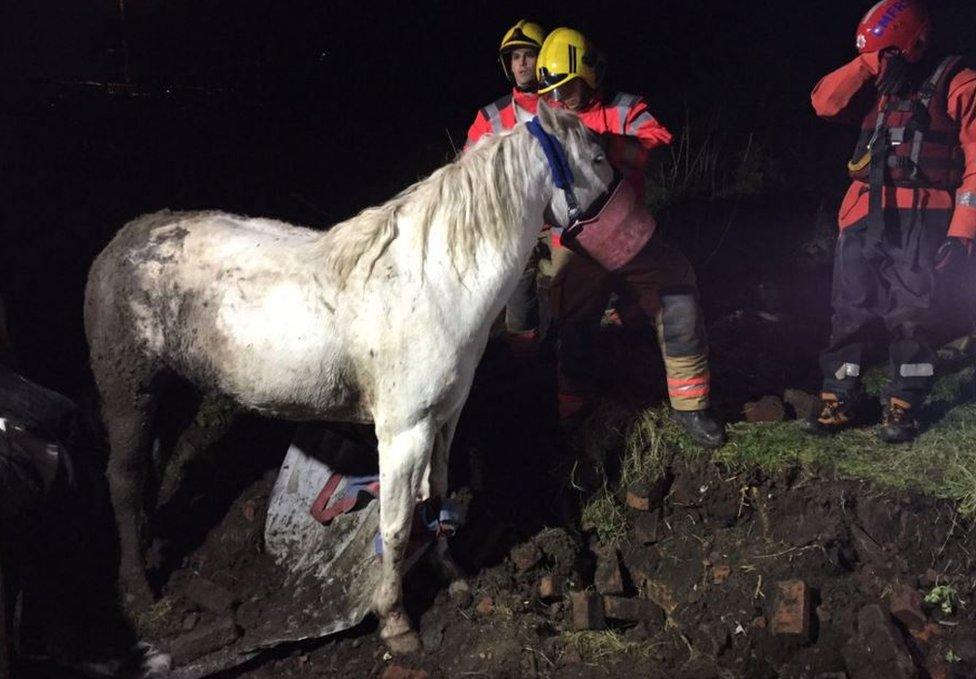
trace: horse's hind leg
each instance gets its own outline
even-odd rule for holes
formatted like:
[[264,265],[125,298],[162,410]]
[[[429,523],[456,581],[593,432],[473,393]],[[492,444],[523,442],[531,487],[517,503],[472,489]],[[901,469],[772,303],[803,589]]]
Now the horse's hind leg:
[[112,502],[118,529],[120,550],[119,585],[125,607],[131,613],[143,612],[152,605],[154,598],[147,582],[142,555],[142,527],[145,522],[143,500],[143,495],[151,448],[152,424],[155,408],[155,397],[151,390],[150,377],[134,383],[112,374],[108,384],[100,383],[103,418],[108,431],[110,454],[107,472]]
[[381,579],[374,598],[374,607],[381,620],[381,636],[395,653],[413,652],[420,648],[420,640],[412,628],[403,606],[402,585],[406,553],[410,536],[414,509],[428,464],[435,432],[433,425],[428,419],[407,429],[390,434],[378,428],[380,483],[380,528],[383,544],[383,558]]

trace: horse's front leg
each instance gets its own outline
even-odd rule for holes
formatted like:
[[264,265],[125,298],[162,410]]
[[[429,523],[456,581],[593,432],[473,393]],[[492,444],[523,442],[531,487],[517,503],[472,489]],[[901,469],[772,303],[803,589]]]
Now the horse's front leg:
[[374,598],[374,608],[381,621],[381,636],[393,652],[406,654],[420,649],[420,641],[404,610],[402,585],[406,555],[415,506],[430,457],[434,436],[433,424],[427,419],[407,429],[391,434],[378,430],[380,482],[380,530],[383,542],[383,555],[381,579]]

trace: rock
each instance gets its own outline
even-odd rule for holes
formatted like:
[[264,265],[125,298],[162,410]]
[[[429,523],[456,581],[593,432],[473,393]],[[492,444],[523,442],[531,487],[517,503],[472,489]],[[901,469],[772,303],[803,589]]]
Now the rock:
[[187,632],[192,631],[196,626],[200,619],[200,614],[197,612],[192,612],[187,614],[183,621],[182,626],[182,631]]
[[605,629],[606,623],[604,615],[602,598],[599,594],[591,592],[577,592],[569,594],[572,607],[572,621],[574,631],[597,630]]
[[206,578],[198,577],[191,581],[183,593],[185,597],[199,606],[214,613],[221,614],[231,609],[237,601],[235,595],[225,588]]
[[793,408],[797,420],[806,420],[818,415],[822,407],[821,399],[817,396],[797,389],[787,389],[784,394],[783,401]]
[[713,567],[713,583],[717,585],[723,584],[731,574],[731,567],[728,565],[717,565]]
[[517,571],[521,573],[529,570],[538,565],[542,558],[542,550],[534,543],[530,542],[519,545],[513,548],[510,555]]
[[234,643],[241,635],[231,615],[225,615],[212,623],[198,626],[192,631],[178,637],[170,642],[169,649],[175,664],[179,666],[199,657]]
[[874,679],[881,676],[887,679],[914,679],[917,675],[914,664],[903,639],[888,615],[879,605],[872,604],[864,607],[858,612],[858,632],[843,647],[842,653],[851,679]]
[[810,592],[805,582],[801,580],[780,581],[776,585],[776,595],[771,624],[771,630],[773,635],[781,637],[789,637],[804,644],[810,640],[811,628],[811,597]]
[[241,509],[242,514],[248,523],[253,523],[257,514],[257,501],[253,500],[247,500],[242,504]]
[[428,679],[429,675],[426,671],[406,668],[398,665],[389,665],[382,674],[382,679]]
[[664,611],[652,601],[639,598],[627,598],[615,596],[606,596],[603,600],[604,617],[616,620],[635,622],[645,622],[652,626],[663,624],[665,616]]
[[764,396],[759,401],[746,403],[743,410],[744,417],[747,421],[752,423],[775,422],[782,422],[785,418],[785,408],[782,401],[777,396]]
[[476,607],[476,613],[483,616],[491,615],[494,611],[494,602],[492,598],[486,596],[479,601]]
[[448,589],[449,596],[456,606],[460,608],[467,608],[473,603],[473,595],[469,583],[463,579],[458,579],[451,582]]
[[904,583],[896,583],[891,594],[890,613],[910,630],[920,630],[925,626],[926,617],[922,610],[922,597],[916,589]]
[[564,595],[566,580],[560,576],[545,576],[539,582],[538,588],[539,598],[544,600],[560,598]]
[[918,641],[924,643],[928,643],[933,638],[942,635],[942,629],[938,624],[929,622],[921,630],[910,630],[912,637]]
[[660,515],[660,508],[649,512],[641,512],[634,517],[632,522],[634,530],[635,537],[638,543],[642,545],[651,545],[659,541]]
[[615,549],[610,548],[598,551],[596,569],[594,575],[594,584],[599,593],[605,595],[618,595],[624,593],[624,584],[618,556]]

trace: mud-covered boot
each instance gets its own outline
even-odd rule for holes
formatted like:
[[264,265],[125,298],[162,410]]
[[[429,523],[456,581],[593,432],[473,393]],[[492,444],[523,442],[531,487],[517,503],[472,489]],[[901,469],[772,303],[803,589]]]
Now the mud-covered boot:
[[819,414],[815,414],[801,423],[801,428],[809,434],[821,436],[830,435],[850,426],[853,422],[853,410],[852,405],[849,401],[838,398],[834,393],[823,393],[821,397],[822,405]]
[[891,397],[888,404],[884,409],[882,420],[878,433],[880,439],[887,443],[902,443],[914,440],[918,433],[918,423],[911,411],[911,405],[905,401],[896,397]]
[[684,429],[686,433],[699,444],[707,448],[718,448],[725,444],[727,438],[725,428],[707,409],[691,411],[672,411],[672,419]]

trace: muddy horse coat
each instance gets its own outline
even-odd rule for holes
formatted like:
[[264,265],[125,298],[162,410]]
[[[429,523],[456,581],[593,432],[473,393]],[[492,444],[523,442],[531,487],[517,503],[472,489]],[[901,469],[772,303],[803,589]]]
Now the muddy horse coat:
[[[323,419],[374,423],[379,446],[383,572],[373,605],[382,619],[382,635],[394,650],[416,649],[419,641],[402,609],[402,563],[415,501],[447,494],[447,453],[493,320],[507,299],[535,243],[546,208],[564,225],[569,215],[564,194],[553,189],[544,152],[523,125],[509,133],[484,139],[477,147],[383,205],[366,211],[324,233],[263,219],[250,219],[219,212],[151,214],[128,223],[93,263],[86,288],[85,326],[111,448],[108,475],[121,542],[120,586],[130,610],[152,603],[140,551],[143,482],[153,435],[153,417],[165,385],[171,378],[189,381],[203,391],[227,394],[243,407],[272,416],[298,420]],[[573,172],[576,197],[584,208],[605,193],[612,174],[594,137],[572,116],[540,107],[540,122],[564,147]]]

